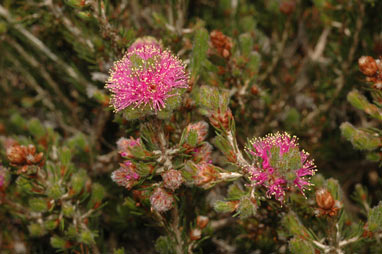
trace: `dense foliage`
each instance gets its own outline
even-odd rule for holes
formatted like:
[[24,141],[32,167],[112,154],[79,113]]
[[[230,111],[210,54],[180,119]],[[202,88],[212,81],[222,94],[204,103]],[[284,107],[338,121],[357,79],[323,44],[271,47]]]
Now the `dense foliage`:
[[382,159],[382,2],[374,0],[268,0],[264,1],[236,0],[154,0],[16,0],[2,0],[0,7],[0,253],[177,253],[382,253],[382,175],[380,167]]

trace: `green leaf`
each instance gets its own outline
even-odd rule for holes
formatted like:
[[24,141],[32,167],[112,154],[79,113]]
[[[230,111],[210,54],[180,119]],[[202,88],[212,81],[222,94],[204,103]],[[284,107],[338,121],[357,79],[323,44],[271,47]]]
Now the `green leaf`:
[[194,38],[194,44],[191,63],[191,75],[192,79],[194,79],[199,75],[204,62],[205,61],[207,57],[208,43],[209,35],[208,37],[208,32],[205,28],[201,28],[196,31]]
[[155,250],[161,254],[174,254],[176,253],[175,248],[174,248],[176,244],[174,241],[174,240],[167,236],[160,236],[156,241],[155,246]]
[[249,56],[253,48],[253,39],[249,33],[244,33],[239,36],[239,41],[240,45],[241,53],[243,56]]
[[347,140],[351,142],[355,149],[371,151],[376,149],[381,146],[381,139],[379,136],[375,136],[370,133],[366,132],[366,131],[355,128],[351,123],[345,122],[346,123],[342,123],[340,127],[342,134]]
[[244,191],[240,189],[238,185],[234,183],[229,186],[227,195],[228,199],[233,200],[240,200],[245,193]]
[[52,236],[50,239],[50,243],[52,247],[60,249],[64,249],[66,245],[66,240],[58,236]]
[[314,248],[308,241],[304,240],[301,238],[293,237],[289,242],[289,247],[290,253],[297,254],[314,254],[315,252]]
[[38,138],[42,137],[45,133],[45,129],[44,127],[38,119],[32,118],[34,119],[29,120],[27,124],[28,129],[32,135]]
[[356,90],[352,90],[354,91],[349,92],[347,98],[348,101],[355,107],[363,111],[372,117],[378,119],[378,120],[382,120],[382,113],[379,108],[375,105],[369,102],[366,97],[361,94]]
[[29,205],[32,210],[36,212],[43,212],[47,211],[48,207],[47,206],[47,200],[43,198],[31,198],[29,201]]
[[224,201],[216,201],[214,205],[214,207],[215,211],[220,212],[226,213],[227,212],[232,212],[236,210],[236,203],[238,202]]
[[240,201],[238,209],[238,211],[240,214],[240,218],[242,218],[242,219],[250,217],[256,214],[257,208],[257,203],[252,201],[250,197],[248,196],[244,196]]
[[382,232],[382,201],[380,201],[378,205],[369,210],[368,219],[368,227],[371,232]]
[[196,130],[190,130],[188,133],[187,140],[187,144],[188,144],[193,147],[196,146],[198,139],[198,134]]

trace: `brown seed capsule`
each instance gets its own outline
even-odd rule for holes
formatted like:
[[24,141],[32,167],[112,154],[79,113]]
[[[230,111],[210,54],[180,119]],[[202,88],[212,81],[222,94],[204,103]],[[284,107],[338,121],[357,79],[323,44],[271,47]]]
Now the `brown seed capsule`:
[[197,219],[197,226],[201,229],[205,228],[209,222],[209,218],[206,216],[198,216]]
[[199,228],[194,228],[196,229],[192,229],[190,232],[190,239],[194,241],[197,240],[199,240],[201,238],[202,232]]
[[363,56],[359,58],[358,62],[360,70],[367,76],[374,76],[378,70],[378,67],[376,62],[373,57],[369,56]]
[[258,86],[254,85],[251,87],[251,93],[254,95],[258,95],[259,94],[259,90]]
[[330,210],[333,206],[335,203],[335,201],[333,197],[329,191],[323,188],[316,191],[316,201],[319,208],[326,210]]

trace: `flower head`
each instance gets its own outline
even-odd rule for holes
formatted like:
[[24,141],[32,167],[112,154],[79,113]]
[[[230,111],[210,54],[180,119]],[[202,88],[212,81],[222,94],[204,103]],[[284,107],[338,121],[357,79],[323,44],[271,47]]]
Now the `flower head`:
[[314,174],[316,170],[313,160],[309,160],[307,152],[300,151],[298,145],[296,137],[292,137],[286,133],[278,133],[274,134],[270,134],[263,138],[255,139],[250,142],[252,144],[248,147],[249,153],[258,159],[256,164],[247,170],[251,177],[251,179],[255,185],[261,185],[266,187],[268,197],[273,196],[281,202],[284,200],[286,190],[293,186],[297,187],[302,193],[307,187],[311,185],[308,178]]
[[163,50],[155,39],[149,36],[149,39],[139,39],[130,47],[123,58],[115,63],[106,86],[112,93],[112,103],[116,112],[130,107],[131,109],[148,107],[156,111],[160,110],[166,107],[166,101],[171,97],[179,95],[179,88],[188,88],[188,77],[185,72],[184,64],[168,50]]
[[125,161],[125,162],[120,164],[120,168],[112,172],[111,179],[119,185],[124,187],[128,189],[130,189],[140,177],[136,171],[135,170],[135,166],[129,161]]

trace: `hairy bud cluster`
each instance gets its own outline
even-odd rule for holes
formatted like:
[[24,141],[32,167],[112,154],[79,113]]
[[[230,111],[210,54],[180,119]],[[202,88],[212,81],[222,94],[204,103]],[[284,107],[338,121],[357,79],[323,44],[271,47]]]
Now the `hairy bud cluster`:
[[341,204],[340,201],[334,199],[332,195],[327,189],[324,188],[320,188],[322,189],[317,190],[315,196],[316,202],[318,206],[318,210],[316,212],[318,216],[328,215],[330,216],[334,216],[339,212],[337,211],[341,208]]
[[173,207],[175,200],[172,194],[168,192],[162,188],[159,187],[155,189],[153,193],[150,197],[150,202],[153,209],[159,212],[165,212],[169,210]]
[[165,187],[170,190],[174,191],[180,187],[184,181],[184,180],[180,171],[172,169],[163,173],[162,176],[163,182]]
[[222,57],[227,58],[229,58],[231,55],[231,49],[233,45],[232,42],[231,38],[225,35],[220,31],[216,30],[213,30],[210,34],[210,36],[212,44],[214,47]]
[[363,74],[367,76],[366,80],[373,83],[373,88],[381,90],[382,88],[382,64],[381,59],[374,59],[373,57],[369,56],[363,56],[359,58],[358,63],[360,69]]

